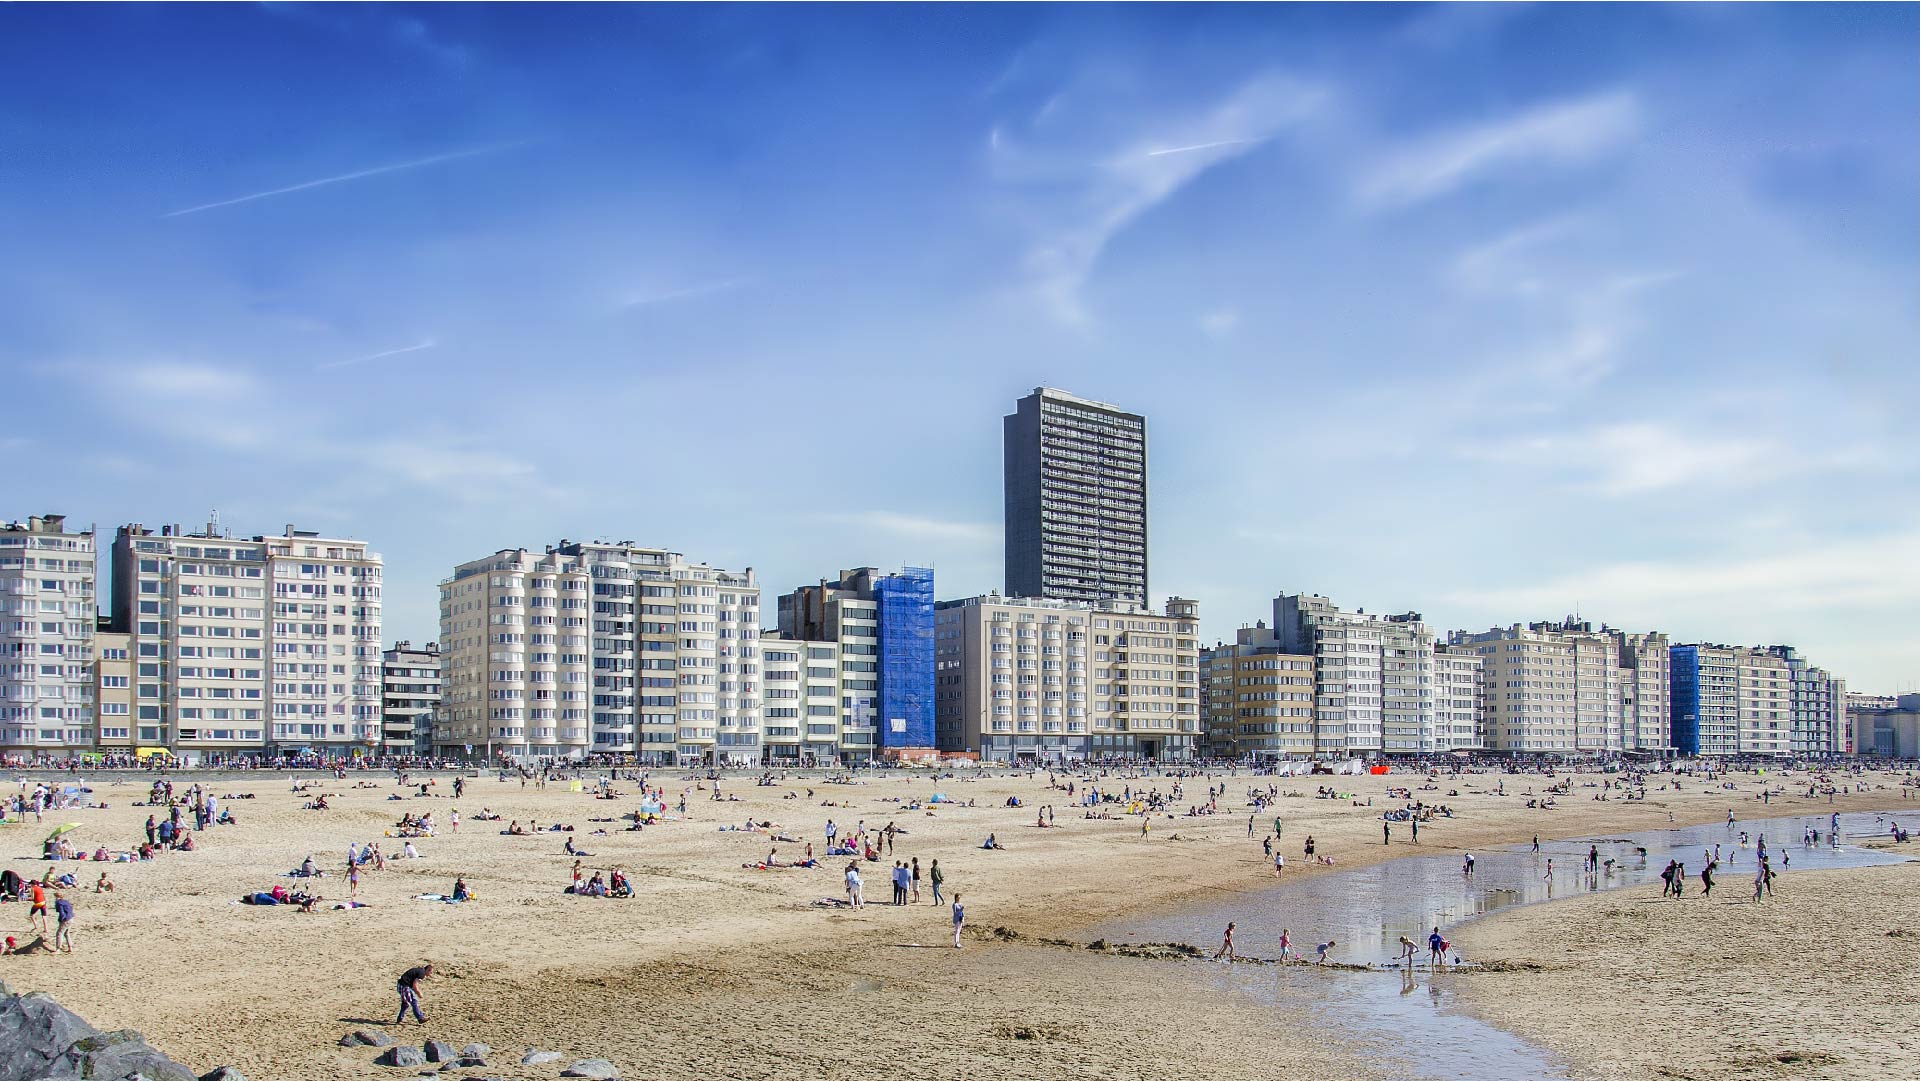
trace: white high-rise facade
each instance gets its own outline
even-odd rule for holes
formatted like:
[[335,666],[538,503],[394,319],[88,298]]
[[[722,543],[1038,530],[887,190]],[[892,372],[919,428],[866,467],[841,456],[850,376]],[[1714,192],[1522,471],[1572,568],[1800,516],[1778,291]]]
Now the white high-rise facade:
[[1471,632],[1454,632],[1446,649],[1451,653],[1482,658],[1486,688],[1483,723],[1485,748],[1492,751],[1529,754],[1606,755],[1634,751],[1658,753],[1667,751],[1667,641],[1660,633],[1629,633],[1570,619]]
[[94,640],[97,621],[95,537],[91,531],[67,532],[63,515],[46,515],[0,524],[0,753],[65,757],[93,750],[96,739]]
[[376,754],[380,745],[382,560],[361,541],[325,537],[289,526],[283,535],[234,538],[211,523],[199,532],[128,525],[117,530],[113,552],[113,627],[127,635],[135,675],[133,739],[141,747],[165,746],[187,761],[309,752],[326,755]]
[[441,586],[441,644],[445,662],[442,709],[434,744],[448,751],[528,759],[579,758],[594,753],[653,763],[755,763],[761,759],[761,687],[758,649],[760,592],[751,568],[738,573],[687,562],[679,553],[627,544],[563,542],[541,553],[511,548],[462,565]]
[[1475,726],[1460,719],[1462,702],[1479,699],[1479,665],[1454,663],[1437,675],[1435,635],[1416,613],[1381,615],[1343,611],[1323,596],[1283,593],[1274,602],[1275,635],[1284,653],[1311,654],[1315,660],[1314,753],[1318,755],[1427,754],[1477,747]]

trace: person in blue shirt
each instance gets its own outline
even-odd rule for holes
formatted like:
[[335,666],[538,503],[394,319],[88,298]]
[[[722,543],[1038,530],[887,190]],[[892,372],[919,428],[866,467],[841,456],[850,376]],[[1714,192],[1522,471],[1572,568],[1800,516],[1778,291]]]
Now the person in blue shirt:
[[72,901],[63,894],[56,898],[55,907],[57,919],[54,947],[64,952],[73,953],[70,928],[74,918],[74,907]]

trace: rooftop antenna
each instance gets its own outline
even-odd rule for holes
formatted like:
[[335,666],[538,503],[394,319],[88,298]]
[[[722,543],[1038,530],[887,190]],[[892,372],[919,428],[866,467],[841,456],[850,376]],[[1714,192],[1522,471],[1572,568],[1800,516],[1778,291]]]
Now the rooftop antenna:
[[217,508],[211,508],[209,517],[208,532],[211,536],[221,536],[219,512]]

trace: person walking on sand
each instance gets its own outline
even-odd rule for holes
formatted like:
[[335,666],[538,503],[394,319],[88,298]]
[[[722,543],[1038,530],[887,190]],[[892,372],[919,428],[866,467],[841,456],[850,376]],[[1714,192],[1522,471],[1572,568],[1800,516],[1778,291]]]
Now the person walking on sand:
[[920,899],[922,872],[917,855],[911,859],[911,903],[918,904]]
[[72,953],[71,927],[75,916],[74,906],[71,900],[63,894],[57,896],[55,904],[57,924],[53,945],[57,949],[67,953]]
[[1703,868],[1700,874],[1700,878],[1702,886],[1702,897],[1709,898],[1714,884],[1712,873],[1716,864],[1710,860]]
[[1386,846],[1390,843],[1390,827],[1388,821],[1383,817],[1383,845]]
[[1439,932],[1438,926],[1435,926],[1428,939],[1430,954],[1430,966],[1437,966],[1444,962],[1449,943]]
[[1236,924],[1230,921],[1225,930],[1221,945],[1213,956],[1213,960],[1219,960],[1224,957],[1230,961],[1235,960],[1235,953],[1233,941],[1233,936]]
[[934,859],[930,862],[929,877],[931,892],[932,904],[937,906],[943,903],[941,892],[944,879],[944,874],[939,865],[938,859]]
[[29,930],[34,929],[36,919],[39,931],[44,935],[50,933],[47,924],[46,886],[43,880],[32,880],[29,895],[30,902],[29,921]]
[[1540,845],[1538,835],[1534,835],[1532,843],[1532,851],[1537,854],[1540,850]]
[[1290,958],[1291,946],[1291,936],[1290,929],[1284,927],[1279,934],[1279,959],[1284,962]]
[[954,936],[954,948],[962,948],[962,933],[965,922],[965,914],[961,896],[958,892],[954,896],[952,904],[952,920]]
[[402,1024],[408,1011],[412,1011],[418,1024],[425,1024],[426,1020],[422,1012],[418,990],[418,981],[431,977],[433,970],[432,963],[407,969],[397,980],[396,989],[399,995],[400,1006],[393,1024]]
[[1419,821],[1418,817],[1410,817],[1411,838],[1411,842],[1418,845]]
[[855,909],[859,909],[863,906],[862,889],[862,882],[857,863],[849,862],[845,874],[845,884],[850,906]]
[[1545,881],[1552,882],[1553,876],[1553,861],[1551,857],[1546,862],[1546,872],[1543,877]]
[[1277,878],[1281,878],[1285,865],[1285,855],[1279,852],[1274,852],[1273,858],[1275,873]]
[[1754,880],[1754,890],[1753,899],[1755,903],[1761,903],[1769,872],[1768,864],[1765,860],[1761,860],[1755,873]]

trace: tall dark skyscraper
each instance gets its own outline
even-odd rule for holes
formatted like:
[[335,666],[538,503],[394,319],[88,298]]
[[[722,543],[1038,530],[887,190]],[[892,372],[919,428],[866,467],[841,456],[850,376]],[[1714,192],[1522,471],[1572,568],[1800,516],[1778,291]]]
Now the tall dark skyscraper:
[[1050,388],[1038,388],[1004,418],[1005,588],[1007,595],[1087,601],[1123,601],[1146,606],[1148,590],[1146,435],[1144,417]]

